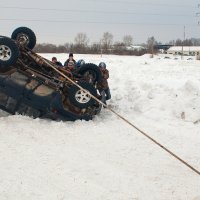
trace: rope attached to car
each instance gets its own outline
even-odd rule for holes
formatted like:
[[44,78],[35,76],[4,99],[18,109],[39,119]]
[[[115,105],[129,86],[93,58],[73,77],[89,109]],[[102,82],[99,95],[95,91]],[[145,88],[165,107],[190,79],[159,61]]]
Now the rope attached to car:
[[132,123],[127,119],[115,111],[107,105],[101,101],[89,92],[83,88],[71,79],[68,77],[63,73],[59,71],[57,67],[54,66],[51,62],[44,59],[43,60],[44,62],[61,75],[65,78],[70,82],[75,85],[81,90],[87,93],[88,93],[88,95],[99,103],[113,113],[121,119],[126,123],[128,124],[139,132],[154,143],[155,144],[164,150],[172,156],[178,160],[183,164],[189,168],[197,174],[200,175],[200,171],[196,169],[196,168],[191,165],[186,161],[181,158],[166,147],[160,143],[143,131]]

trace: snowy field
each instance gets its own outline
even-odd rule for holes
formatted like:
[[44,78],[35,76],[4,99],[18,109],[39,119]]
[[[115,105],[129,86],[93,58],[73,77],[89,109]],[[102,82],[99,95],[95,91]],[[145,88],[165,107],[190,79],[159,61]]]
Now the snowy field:
[[[93,121],[57,122],[47,120],[33,119],[23,116],[6,116],[0,111],[0,200],[200,200],[200,177],[161,149],[135,130],[105,109]],[[200,171],[200,123],[192,123],[200,119],[200,61],[175,58],[163,58],[166,56],[156,56],[152,59],[148,54],[143,57],[104,55],[101,59],[100,55],[75,55],[76,60],[83,58],[87,62],[92,62],[97,64],[101,61],[106,62],[110,73],[109,82],[113,99],[108,102],[118,112],[195,167]],[[67,58],[68,54],[57,54],[57,58],[63,63]],[[50,59],[56,54],[43,54],[46,58]]]

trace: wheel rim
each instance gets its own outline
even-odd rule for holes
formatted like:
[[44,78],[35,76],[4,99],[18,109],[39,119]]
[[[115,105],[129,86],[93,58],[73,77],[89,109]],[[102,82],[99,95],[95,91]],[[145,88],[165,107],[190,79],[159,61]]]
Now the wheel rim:
[[10,48],[9,47],[4,45],[0,45],[0,59],[3,61],[8,61],[11,57],[12,56],[12,52]]
[[27,35],[23,33],[19,33],[17,36],[16,40],[22,45],[28,46],[26,45],[29,43],[29,39],[28,35]]
[[88,103],[89,102],[91,98],[88,92],[86,92],[82,90],[78,90],[75,95],[75,97],[76,101],[82,104]]

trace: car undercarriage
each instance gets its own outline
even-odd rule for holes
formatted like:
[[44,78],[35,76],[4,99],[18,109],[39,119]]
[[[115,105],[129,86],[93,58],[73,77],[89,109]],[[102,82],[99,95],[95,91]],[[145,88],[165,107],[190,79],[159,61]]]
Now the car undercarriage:
[[[97,86],[102,77],[100,70],[95,64],[87,63],[72,72],[57,65],[37,54],[32,50],[36,43],[36,37],[33,31],[26,27],[20,27],[13,31],[11,38],[0,35],[0,109],[1,109],[11,114],[20,114],[30,116],[34,118],[47,118],[55,120],[68,120],[73,121],[79,119],[90,120],[101,111],[102,106],[100,102],[105,102],[105,93],[99,93]],[[100,101],[96,101],[95,99],[99,99]]]

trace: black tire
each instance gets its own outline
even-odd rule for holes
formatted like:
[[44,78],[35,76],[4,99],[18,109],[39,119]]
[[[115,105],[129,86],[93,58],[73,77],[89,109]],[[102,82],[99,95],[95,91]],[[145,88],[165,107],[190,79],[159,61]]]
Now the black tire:
[[12,39],[5,37],[1,37],[0,40],[0,67],[7,67],[15,64],[19,56],[19,50],[17,45]]
[[92,83],[99,82],[102,78],[102,74],[98,66],[94,64],[90,63],[88,63],[83,65],[82,65],[78,72],[80,74],[87,77],[87,76],[91,76],[92,78]]
[[23,46],[30,48],[28,49],[33,49],[35,47],[36,43],[36,36],[34,32],[30,29],[26,27],[20,27],[16,29],[12,32],[11,38],[17,41],[17,43],[18,43]]
[[[95,101],[93,98],[91,98],[88,94],[83,91],[80,90],[77,86],[73,85],[68,89],[68,96],[71,103],[75,106],[79,108],[88,108],[88,107],[93,105]],[[97,96],[97,92],[95,88],[92,84],[85,82],[79,82],[78,84],[83,88],[88,91],[93,95],[96,97]]]

